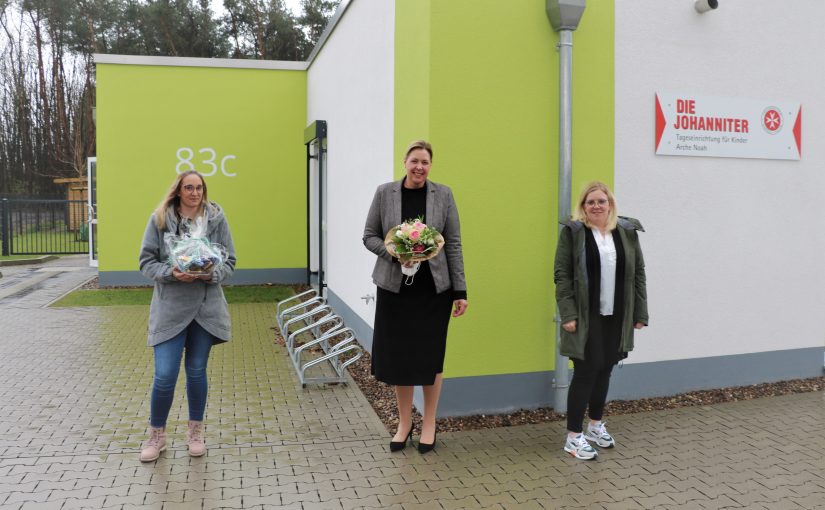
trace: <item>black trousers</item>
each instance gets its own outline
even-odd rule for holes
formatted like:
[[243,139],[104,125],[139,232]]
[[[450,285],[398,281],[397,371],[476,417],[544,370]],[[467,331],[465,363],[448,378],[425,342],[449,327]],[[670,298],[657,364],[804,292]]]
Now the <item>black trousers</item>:
[[586,408],[591,420],[602,420],[612,370],[614,365],[610,364],[600,368],[595,368],[583,361],[573,359],[574,373],[569,389],[567,406],[568,410],[567,423],[567,430],[581,433]]

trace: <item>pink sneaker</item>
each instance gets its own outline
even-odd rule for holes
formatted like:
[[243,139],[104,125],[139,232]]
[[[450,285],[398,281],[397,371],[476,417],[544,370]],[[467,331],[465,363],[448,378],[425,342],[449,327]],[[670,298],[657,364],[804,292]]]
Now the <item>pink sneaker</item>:
[[189,455],[193,457],[199,457],[204,455],[206,451],[204,436],[204,425],[202,421],[189,421],[188,424],[187,438]]
[[140,462],[150,462],[158,459],[160,453],[166,449],[166,438],[165,427],[150,427],[150,437],[144,444],[140,456]]

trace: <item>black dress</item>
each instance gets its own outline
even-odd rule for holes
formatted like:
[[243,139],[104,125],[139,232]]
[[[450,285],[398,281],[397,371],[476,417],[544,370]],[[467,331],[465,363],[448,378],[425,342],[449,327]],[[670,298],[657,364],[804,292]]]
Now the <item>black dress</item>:
[[[453,301],[453,292],[449,289],[437,295],[429,264],[425,261],[421,265],[410,286],[402,283],[399,294],[378,287],[372,351],[372,373],[377,380],[393,385],[409,386],[434,384],[436,374],[443,372],[447,333]],[[427,185],[419,189],[409,189],[402,187],[402,220],[421,217],[426,224]]]

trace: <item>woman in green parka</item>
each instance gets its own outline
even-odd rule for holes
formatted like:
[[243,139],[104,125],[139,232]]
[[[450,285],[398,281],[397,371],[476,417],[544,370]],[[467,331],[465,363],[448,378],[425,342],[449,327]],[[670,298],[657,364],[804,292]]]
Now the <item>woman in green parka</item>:
[[[575,367],[568,394],[567,436],[564,450],[576,458],[590,460],[597,457],[597,452],[587,441],[592,440],[600,448],[612,448],[616,442],[606,430],[602,417],[613,367],[634,348],[634,329],[640,329],[648,324],[646,285],[644,262],[638,236],[643,229],[637,219],[618,217],[614,196],[606,185],[600,182],[593,182],[584,188],[579,198],[572,220],[563,222],[555,259],[554,278],[561,325],[560,353],[571,358]],[[582,425],[586,408],[590,420],[585,434]]]

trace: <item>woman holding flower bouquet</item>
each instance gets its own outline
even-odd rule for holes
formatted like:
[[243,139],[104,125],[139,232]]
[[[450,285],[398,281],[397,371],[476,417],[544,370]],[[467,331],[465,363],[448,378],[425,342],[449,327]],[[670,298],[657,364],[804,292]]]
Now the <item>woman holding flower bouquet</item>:
[[186,388],[189,408],[188,447],[190,456],[202,456],[205,452],[203,423],[207,393],[207,362],[212,345],[230,340],[230,316],[220,283],[233,274],[235,263],[234,245],[226,218],[219,204],[208,201],[206,182],[197,171],[188,171],[178,175],[162,201],[152,215],[145,230],[139,258],[140,272],[155,282],[149,317],[148,345],[153,347],[155,371],[150,402],[150,436],[140,453],[140,461],[154,461],[166,447],[166,422],[173,402],[174,392],[182,358],[185,352]]
[[378,187],[368,213],[363,238],[364,245],[378,256],[373,273],[373,280],[377,287],[377,294],[372,353],[372,373],[378,380],[395,386],[399,417],[397,430],[390,444],[390,451],[399,451],[405,447],[413,432],[412,405],[414,386],[422,386],[424,397],[424,412],[418,449],[422,454],[430,451],[435,447],[436,431],[435,417],[440,395],[449,318],[462,316],[467,308],[467,295],[457,206],[449,187],[428,180],[433,154],[432,147],[427,141],[416,141],[409,146],[403,159],[406,175],[399,181],[387,183]]
[[[561,323],[560,353],[573,359],[574,371],[568,394],[567,434],[564,450],[575,458],[589,460],[598,457],[589,440],[601,448],[612,448],[615,444],[613,437],[608,433],[602,420],[612,368],[634,348],[634,329],[644,328],[648,323],[645,267],[638,235],[643,230],[638,220],[617,216],[615,198],[604,183],[592,182],[582,191],[572,220],[564,221],[556,252],[554,278]],[[587,408],[590,420],[584,435],[582,424]]]

